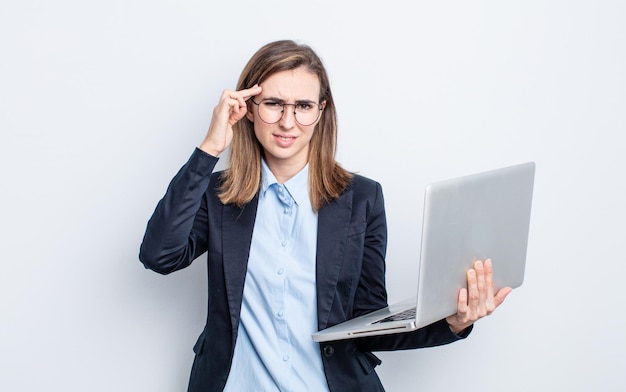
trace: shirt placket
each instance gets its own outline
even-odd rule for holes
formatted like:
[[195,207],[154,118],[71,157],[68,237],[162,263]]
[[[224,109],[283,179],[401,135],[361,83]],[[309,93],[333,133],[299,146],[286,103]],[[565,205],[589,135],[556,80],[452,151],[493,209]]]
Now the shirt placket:
[[280,298],[277,304],[276,313],[276,321],[280,328],[278,328],[281,347],[282,359],[287,370],[291,372],[291,354],[292,347],[286,320],[288,316],[288,309],[286,309],[286,301],[289,289],[289,267],[290,254],[292,247],[292,227],[295,221],[294,206],[294,202],[292,197],[284,186],[276,184],[275,191],[282,208],[280,218],[280,243],[281,255],[277,270],[278,277],[282,280]]

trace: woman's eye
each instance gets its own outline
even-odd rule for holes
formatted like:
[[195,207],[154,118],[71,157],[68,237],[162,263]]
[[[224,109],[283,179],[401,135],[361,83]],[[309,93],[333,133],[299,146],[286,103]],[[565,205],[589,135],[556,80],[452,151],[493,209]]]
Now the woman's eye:
[[268,108],[281,108],[282,105],[278,102],[274,101],[263,101],[263,105],[267,107]]

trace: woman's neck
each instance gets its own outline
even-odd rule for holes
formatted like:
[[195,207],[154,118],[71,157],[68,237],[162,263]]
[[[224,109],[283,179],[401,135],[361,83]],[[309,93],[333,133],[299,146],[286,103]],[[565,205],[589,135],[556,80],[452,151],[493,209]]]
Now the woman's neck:
[[306,161],[289,161],[277,159],[267,159],[266,157],[266,162],[270,170],[275,177],[278,183],[282,184],[289,180],[301,171],[305,167],[308,162]]

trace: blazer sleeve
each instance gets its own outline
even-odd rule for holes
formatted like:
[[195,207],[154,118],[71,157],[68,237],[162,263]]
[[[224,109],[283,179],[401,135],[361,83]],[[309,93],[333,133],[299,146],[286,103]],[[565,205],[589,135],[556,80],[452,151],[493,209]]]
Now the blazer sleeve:
[[378,336],[358,339],[357,345],[361,351],[367,352],[376,351],[387,351],[404,350],[422,348],[438,346],[448,344],[466,338],[470,333],[473,327],[469,327],[457,335],[451,331],[445,319],[443,319],[412,332]]
[[160,200],[148,222],[142,243],[140,247],[139,258],[146,268],[150,269],[162,274],[167,274],[186,267],[194,260],[207,250],[207,240],[206,235],[208,231],[207,204],[204,196],[209,185],[211,174],[216,164],[218,159],[196,148],[189,160],[179,171],[170,183],[164,197]]

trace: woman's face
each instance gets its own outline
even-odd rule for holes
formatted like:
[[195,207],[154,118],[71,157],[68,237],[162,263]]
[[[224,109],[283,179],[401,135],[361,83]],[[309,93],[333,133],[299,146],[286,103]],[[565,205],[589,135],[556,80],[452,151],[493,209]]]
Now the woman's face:
[[[270,168],[286,165],[299,170],[305,166],[308,160],[309,145],[319,118],[312,124],[304,126],[297,122],[294,113],[294,106],[284,106],[284,112],[281,119],[273,124],[266,123],[259,116],[259,106],[253,104],[253,110],[248,112],[247,116],[254,124],[255,135],[263,147],[267,163]],[[272,75],[260,84],[262,92],[253,98],[255,102],[260,103],[265,100],[269,100],[280,103],[291,104],[307,101],[318,104],[320,93],[320,82],[316,75],[302,66],[293,70],[282,71]]]

